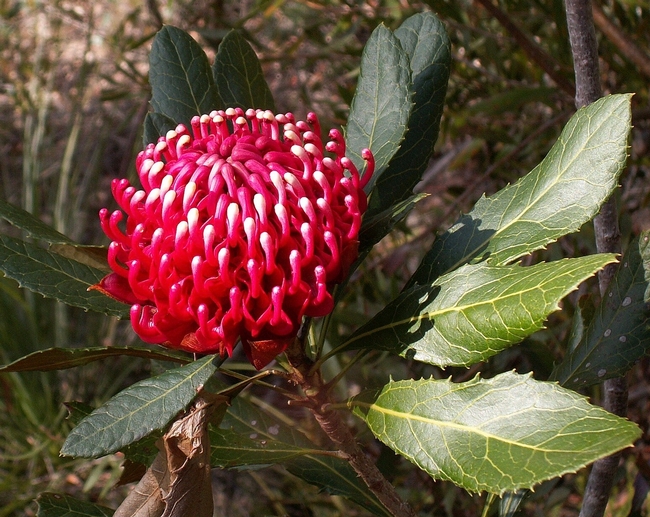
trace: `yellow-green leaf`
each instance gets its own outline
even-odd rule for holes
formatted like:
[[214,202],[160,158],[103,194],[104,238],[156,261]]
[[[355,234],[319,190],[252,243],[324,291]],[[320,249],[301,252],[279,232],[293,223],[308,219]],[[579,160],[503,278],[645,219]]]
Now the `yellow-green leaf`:
[[508,372],[487,380],[476,378],[468,382],[455,384],[447,380],[408,380],[388,383],[374,399],[364,401],[362,397],[350,401],[355,413],[365,420],[375,436],[395,451],[404,456],[437,479],[448,480],[470,491],[498,493],[532,487],[540,482],[578,469],[602,457],[629,446],[640,436],[640,430],[635,424],[588,403],[587,399],[554,383],[536,381],[530,376]]
[[341,350],[367,348],[388,350],[408,358],[442,366],[455,365],[466,366],[485,359],[518,342],[541,328],[548,315],[559,308],[559,301],[582,282],[607,264],[616,260],[613,254],[601,254],[522,267],[518,265],[494,266],[484,262],[466,265],[441,277],[430,286],[417,286],[404,292],[349,338]]

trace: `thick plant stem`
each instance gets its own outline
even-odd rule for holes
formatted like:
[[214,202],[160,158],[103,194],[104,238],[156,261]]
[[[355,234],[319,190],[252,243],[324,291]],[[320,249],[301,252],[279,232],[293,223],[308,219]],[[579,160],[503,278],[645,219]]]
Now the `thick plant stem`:
[[319,369],[312,369],[313,363],[304,352],[304,342],[299,336],[287,350],[286,355],[293,369],[292,375],[293,381],[301,387],[308,401],[308,406],[314,415],[321,428],[340,450],[342,457],[346,459],[376,497],[395,517],[416,517],[416,513],[397,493],[394,487],[382,474],[377,468],[375,464],[363,451],[355,440],[350,430],[337,411],[327,411],[326,407],[330,401],[328,392]]
[[[567,27],[569,34],[574,63],[576,82],[576,104],[578,108],[588,105],[598,99],[602,93],[600,84],[597,43],[593,20],[591,0],[566,0]],[[585,490],[580,517],[600,517],[604,514],[613,483],[614,476],[620,460],[620,453],[595,462],[591,472]],[[614,200],[610,199],[601,209],[600,213],[594,220],[597,252],[620,252],[620,236],[618,225],[617,209]],[[605,381],[603,407],[620,416],[625,416],[627,407],[627,386],[624,378],[616,378]],[[616,271],[616,266],[610,265],[599,274],[599,287],[602,296]]]

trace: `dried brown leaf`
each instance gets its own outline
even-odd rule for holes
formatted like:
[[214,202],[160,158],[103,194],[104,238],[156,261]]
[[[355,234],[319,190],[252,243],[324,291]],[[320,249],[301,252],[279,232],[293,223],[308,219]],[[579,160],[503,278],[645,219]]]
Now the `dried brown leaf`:
[[159,452],[150,468],[146,472],[140,481],[115,512],[113,517],[160,517],[165,510],[165,503],[162,496],[163,490],[169,487],[170,478],[166,458],[165,451]]

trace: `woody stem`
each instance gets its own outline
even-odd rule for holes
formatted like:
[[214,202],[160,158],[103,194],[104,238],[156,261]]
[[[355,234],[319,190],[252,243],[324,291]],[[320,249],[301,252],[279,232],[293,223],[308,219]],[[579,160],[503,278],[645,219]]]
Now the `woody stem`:
[[353,468],[381,503],[396,517],[416,517],[416,513],[397,493],[394,486],[388,481],[378,469],[372,459],[363,451],[355,440],[350,430],[339,413],[335,411],[324,410],[330,402],[328,389],[324,382],[319,368],[313,368],[315,363],[304,354],[304,341],[299,335],[285,352],[292,369],[292,380],[301,387],[309,402],[309,407],[320,426],[327,435],[336,445],[339,449],[342,457],[348,461]]

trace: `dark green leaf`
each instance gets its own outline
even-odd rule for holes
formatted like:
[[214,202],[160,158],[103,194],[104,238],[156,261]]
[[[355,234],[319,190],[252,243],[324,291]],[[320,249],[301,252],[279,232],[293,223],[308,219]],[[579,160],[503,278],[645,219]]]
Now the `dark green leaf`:
[[30,213],[1,199],[0,200],[0,218],[3,218],[14,226],[26,232],[28,236],[36,239],[40,239],[50,243],[73,243],[72,239],[60,233]]
[[209,356],[182,367],[168,371],[158,376],[140,381],[119,393],[84,419],[70,433],[61,450],[62,455],[78,457],[97,457],[115,452],[147,435],[153,431],[162,428],[192,401],[198,390],[216,370],[215,356]]
[[229,107],[239,107],[245,110],[249,108],[260,109],[268,109],[275,112],[275,105],[272,94],[264,77],[260,62],[251,46],[238,31],[232,30],[226,36],[219,45],[218,52],[213,65],[213,74],[216,86],[224,106]]
[[491,266],[486,263],[468,264],[439,278],[432,286],[417,286],[404,292],[352,336],[342,350],[363,348],[388,350],[408,358],[442,366],[454,365],[467,366],[485,359],[518,342],[541,328],[548,315],[559,308],[558,302],[587,278],[616,258],[612,253],[563,260],[526,267],[517,265],[505,266]]
[[348,462],[337,458],[319,455],[303,455],[290,460],[283,465],[289,472],[310,484],[317,486],[330,494],[343,496],[353,501],[378,516],[387,516],[391,515],[367,488],[364,483],[359,480],[358,476]]
[[[307,448],[280,441],[268,431],[264,434],[257,432],[250,432],[246,434],[230,429],[212,429],[210,433],[211,455],[212,465],[225,468],[244,467],[257,467],[281,463],[286,463],[289,459],[306,454],[319,454],[320,450],[314,446]],[[272,431],[277,429],[271,426]]]
[[49,249],[54,253],[94,268],[109,272],[111,271],[107,258],[108,248],[103,246],[68,244],[59,243],[61,244],[52,244]]
[[499,503],[499,517],[514,517],[515,514],[520,504],[524,498],[528,494],[528,490],[518,490],[513,492],[508,492],[503,495]]
[[378,242],[389,233],[392,228],[399,222],[405,219],[417,202],[426,197],[428,194],[420,194],[412,196],[401,202],[396,203],[382,212],[374,215],[366,212],[359,235],[360,249],[360,253],[370,250],[374,244]]
[[178,124],[170,118],[160,113],[154,112],[150,112],[145,116],[143,135],[143,144],[145,147],[150,143],[156,143],[159,137],[164,136],[170,130],[174,130]]
[[604,98],[578,111],[567,124],[558,140],[540,165],[520,180],[488,198],[481,198],[470,213],[461,217],[453,227],[437,239],[408,284],[429,284],[438,277],[477,257],[486,259],[493,264],[504,264],[540,248],[568,233],[575,231],[592,218],[615,188],[627,156],[627,140],[631,122],[630,95],[614,95]]
[[[212,465],[234,467],[275,464],[280,461],[288,471],[309,483],[318,486],[332,494],[344,496],[377,515],[386,516],[391,515],[362,482],[347,462],[339,458],[323,455],[314,444],[301,433],[240,397],[236,397],[221,423],[222,429],[211,431],[212,456]],[[234,447],[227,443],[229,437],[236,441]]]
[[498,493],[532,487],[540,482],[578,469],[602,457],[629,446],[640,436],[640,430],[635,424],[589,404],[585,398],[554,383],[536,381],[530,376],[508,372],[487,380],[477,378],[465,383],[453,383],[448,380],[409,380],[389,383],[374,400],[355,399],[351,402],[357,415],[364,419],[375,436],[395,451],[409,459],[436,479],[449,480],[470,491]]
[[412,76],[413,106],[408,122],[406,135],[399,149],[386,170],[377,180],[371,195],[368,213],[372,215],[383,211],[410,196],[414,187],[419,181],[427,166],[437,140],[450,69],[451,52],[449,39],[442,23],[433,13],[421,13],[408,18],[394,33],[409,58]]
[[572,320],[568,338],[567,339],[567,353],[572,353],[582,341],[588,324],[593,318],[596,309],[594,303],[593,296],[589,294],[579,298],[574,310],[574,316]]
[[645,278],[644,262],[650,261],[650,250],[647,244],[650,232],[645,232],[640,239],[632,242],[594,315],[582,334],[582,338],[576,347],[568,350],[564,359],[552,373],[551,378],[566,387],[575,389],[599,383],[608,378],[623,376],[650,348],[650,316],[644,296],[647,285]]
[[373,182],[382,174],[397,151],[404,137],[412,105],[411,100],[412,96],[410,88],[411,78],[408,56],[402,49],[398,39],[385,26],[381,25],[374,30],[363,51],[359,81],[352,103],[346,131],[347,153],[360,171],[365,163],[361,155],[362,149],[369,148],[373,153],[376,165]]
[[46,492],[40,494],[37,500],[38,508],[37,513],[37,517],[111,517],[115,510],[92,503],[78,500],[68,495]]
[[81,402],[75,401],[64,402],[65,407],[68,411],[67,419],[71,424],[76,425],[85,417],[89,415],[93,411],[93,407],[87,404]]
[[80,366],[109,357],[120,356],[131,356],[164,361],[170,361],[184,364],[189,362],[188,356],[181,353],[161,349],[157,350],[141,347],[95,347],[82,349],[60,348],[52,348],[27,355],[5,366],[0,367],[0,372],[25,371],[50,371],[71,368]]
[[[156,445],[157,440],[163,435],[162,431],[155,431],[140,439],[124,447],[120,452],[124,454],[125,461],[130,462],[130,468],[137,469],[145,468],[151,464],[159,451]],[[73,425],[77,425],[82,420],[93,412],[94,408],[92,406],[76,401],[72,401],[63,403],[68,411],[67,421]],[[122,468],[127,469],[126,463]]]
[[113,316],[122,317],[128,316],[129,306],[114,300],[95,290],[87,289],[96,284],[105,276],[105,272],[46,250],[34,244],[0,235],[0,270],[8,277],[18,281],[21,286],[49,298],[53,298],[70,305],[103,313]]
[[172,26],[165,26],[156,34],[150,55],[150,70],[149,75],[152,92],[151,104],[154,110],[177,123],[184,123],[188,128],[192,116],[205,114],[222,107],[206,54],[191,36],[182,30]]

